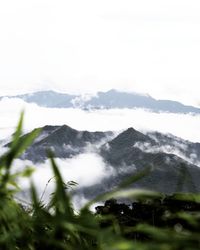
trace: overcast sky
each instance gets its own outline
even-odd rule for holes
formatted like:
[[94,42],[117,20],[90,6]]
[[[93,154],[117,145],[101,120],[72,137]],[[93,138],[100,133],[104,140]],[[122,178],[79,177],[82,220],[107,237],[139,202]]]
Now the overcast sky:
[[113,88],[139,92],[148,93],[156,98],[165,98],[179,100],[189,104],[200,105],[200,0],[194,0],[101,0],[70,0],[7,0],[0,2],[0,95],[18,93],[42,89],[53,89],[72,93],[93,92]]

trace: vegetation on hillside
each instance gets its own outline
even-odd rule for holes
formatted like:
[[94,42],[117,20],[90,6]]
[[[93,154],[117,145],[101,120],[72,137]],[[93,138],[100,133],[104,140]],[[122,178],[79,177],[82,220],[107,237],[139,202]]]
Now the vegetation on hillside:
[[[66,186],[60,174],[59,169],[50,152],[51,166],[55,175],[56,185],[49,204],[42,204],[38,197],[34,186],[32,185],[31,191],[32,203],[31,207],[23,207],[15,198],[15,193],[19,191],[18,182],[19,178],[29,178],[32,172],[30,167],[21,172],[13,173],[12,166],[14,159],[20,155],[32,142],[39,132],[39,130],[35,130],[27,135],[22,137],[23,114],[15,131],[12,142],[7,153],[0,157],[0,249],[11,250],[17,249],[32,250],[36,249],[75,250],[134,250],[157,249],[161,250],[184,249],[200,249],[200,194],[177,194],[170,196],[154,192],[132,189],[127,190],[128,186],[144,176],[148,173],[148,169],[132,177],[124,182],[117,188],[111,192],[99,196],[84,206],[78,213],[74,211],[72,201],[68,191],[68,186]],[[95,214],[90,211],[90,206],[95,203],[106,199],[105,206],[97,206]],[[117,198],[128,198],[133,200],[132,207],[122,203],[117,203]]]

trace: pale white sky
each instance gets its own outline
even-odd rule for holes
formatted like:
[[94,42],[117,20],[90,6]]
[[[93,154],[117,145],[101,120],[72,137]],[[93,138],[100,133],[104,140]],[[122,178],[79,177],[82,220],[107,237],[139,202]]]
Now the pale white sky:
[[83,0],[7,0],[0,2],[0,95],[17,93],[41,89],[54,89],[67,92],[95,92],[99,90],[106,90],[113,88],[148,93],[157,98],[166,98],[178,100],[189,104],[200,105],[200,4],[200,0]]

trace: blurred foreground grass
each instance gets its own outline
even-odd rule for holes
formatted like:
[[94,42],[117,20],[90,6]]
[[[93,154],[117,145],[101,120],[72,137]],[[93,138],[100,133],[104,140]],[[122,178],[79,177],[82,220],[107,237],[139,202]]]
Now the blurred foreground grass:
[[[39,135],[40,130],[35,130],[27,135],[22,137],[23,114],[22,114],[8,151],[0,159],[0,249],[10,250],[19,249],[30,250],[39,249],[43,250],[48,249],[59,249],[80,250],[84,249],[99,250],[127,250],[135,249],[139,250],[152,249],[166,250],[177,249],[200,249],[200,194],[176,194],[170,197],[159,193],[141,190],[125,190],[131,183],[138,180],[148,173],[148,169],[132,177],[124,182],[117,188],[111,192],[98,196],[83,207],[78,214],[74,212],[73,206],[71,202],[71,198],[57,166],[51,154],[49,155],[56,182],[56,186],[49,204],[42,204],[36,193],[35,187],[32,185],[31,191],[32,205],[27,209],[20,204],[15,200],[14,195],[19,189],[17,180],[21,177],[29,178],[32,172],[29,168],[13,174],[11,170],[14,159],[20,155],[32,142]],[[115,200],[110,198],[128,198],[134,201],[132,209],[124,204],[118,204]],[[92,213],[89,209],[91,205],[103,200],[107,200],[104,206],[97,207],[97,214]]]

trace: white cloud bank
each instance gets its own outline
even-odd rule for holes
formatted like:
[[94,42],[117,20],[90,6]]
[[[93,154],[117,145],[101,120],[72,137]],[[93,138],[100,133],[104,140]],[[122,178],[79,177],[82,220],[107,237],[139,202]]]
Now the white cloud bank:
[[[12,99],[4,98],[0,103],[0,139],[4,139],[10,136],[16,126],[19,116],[21,110],[25,109],[25,131],[29,131],[37,127],[40,127],[46,125],[61,125],[66,124],[78,130],[99,131],[115,130],[116,131],[127,129],[129,127],[133,127],[141,131],[155,130],[165,133],[170,133],[188,140],[200,142],[200,135],[199,131],[200,123],[200,115],[184,114],[154,113],[140,109],[121,109],[84,111],[79,109],[66,109],[48,108],[40,107],[35,104],[28,104],[19,99]],[[90,186],[95,183],[100,182],[104,178],[110,175],[115,174],[114,170],[106,165],[101,157],[94,153],[96,152],[87,151],[86,153],[78,155],[72,159],[56,159],[65,182],[72,180],[78,183],[80,187]],[[33,180],[38,190],[39,196],[41,195],[47,183],[54,176],[48,162],[36,166],[36,171],[33,175]],[[48,186],[48,188],[44,196],[44,200],[48,200],[50,193],[53,191],[54,183],[53,179]],[[32,165],[32,163],[28,161],[23,162],[20,160],[16,160],[15,165],[18,168],[27,165]],[[75,197],[76,199],[75,203],[79,205],[86,202],[85,197]],[[24,180],[20,182],[23,189],[29,188],[29,182]]]
[[76,129],[80,130],[97,131],[97,130],[102,131],[110,130],[115,131],[126,129],[132,127],[141,131],[153,130],[165,133],[170,133],[188,140],[196,142],[200,142],[200,135],[199,131],[200,125],[200,115],[184,114],[158,113],[154,113],[140,109],[122,109],[100,110],[85,111],[78,109],[68,109],[48,108],[40,107],[35,104],[28,104],[19,99],[12,99],[4,98],[0,103],[0,139],[4,139],[10,135],[13,132],[19,118],[20,111],[24,109],[25,111],[25,131],[29,131],[37,127],[40,127],[46,125],[61,125],[66,124]]
[[[102,158],[98,155],[94,153],[86,153],[76,156],[71,159],[55,159],[58,166],[64,182],[66,184],[71,181],[74,181],[78,183],[78,188],[87,187],[100,183],[103,179],[108,177],[114,174],[114,169],[106,165]],[[38,195],[45,203],[49,201],[50,196],[53,192],[55,187],[54,175],[51,166],[50,161],[46,159],[45,163],[35,165],[35,170],[31,178],[32,181],[36,188]],[[26,200],[29,200],[30,179],[22,178],[19,182],[21,190],[24,190],[24,193],[18,194],[17,197],[20,197]],[[14,161],[13,172],[18,171],[23,169],[27,166],[33,166],[34,164],[30,161],[25,161],[18,159]],[[86,202],[86,198],[77,196],[79,197],[75,197],[80,201],[76,200],[76,204],[82,204]]]

